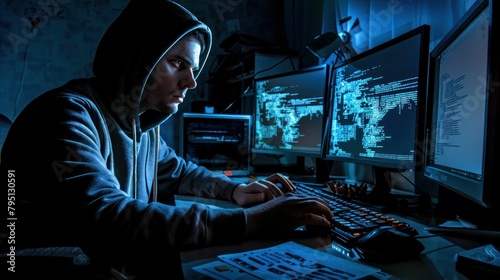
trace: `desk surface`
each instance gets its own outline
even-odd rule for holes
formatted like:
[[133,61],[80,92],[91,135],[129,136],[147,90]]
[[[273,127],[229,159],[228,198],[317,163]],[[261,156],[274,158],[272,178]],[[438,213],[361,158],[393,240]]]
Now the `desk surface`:
[[[457,253],[484,245],[474,241],[457,238],[433,236],[425,231],[424,228],[436,225],[437,222],[432,218],[420,217],[404,217],[392,214],[386,214],[397,219],[411,224],[420,234],[419,236],[428,236],[430,237],[418,239],[424,244],[425,248],[418,259],[390,264],[384,264],[364,262],[364,263],[380,269],[384,272],[390,274],[399,279],[424,279],[428,280],[435,279],[468,279],[464,276],[455,270],[455,266],[454,257]],[[335,243],[331,243],[327,238],[320,237],[298,238],[278,240],[249,240],[237,245],[216,246],[184,252],[181,255],[184,272],[186,279],[212,279],[192,269],[193,267],[211,262],[217,260],[217,256],[224,254],[236,253],[266,248],[290,241],[294,241],[301,244],[327,252],[338,257],[347,258],[335,250]],[[183,196],[177,196],[176,201],[179,206],[187,206],[195,201],[213,205],[213,207],[239,207],[231,203],[209,199],[194,198]]]

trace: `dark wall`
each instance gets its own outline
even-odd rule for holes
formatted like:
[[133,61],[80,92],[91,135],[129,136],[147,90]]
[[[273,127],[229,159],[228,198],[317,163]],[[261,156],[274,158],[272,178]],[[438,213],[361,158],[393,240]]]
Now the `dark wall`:
[[[0,5],[0,80],[0,111],[13,121],[19,113],[29,102],[42,93],[54,87],[59,86],[71,79],[92,76],[92,63],[96,46],[106,29],[128,2],[123,0],[36,1],[1,0]],[[207,66],[198,79],[198,88],[189,92],[181,110],[189,110],[191,101],[207,98],[210,88],[205,85],[209,67],[216,56],[224,52],[218,45],[233,32],[238,32],[257,36],[274,44],[280,45],[285,43],[283,28],[283,2],[278,0],[211,0],[207,1],[191,0],[179,0],[178,2],[193,12],[212,29],[214,37],[212,50]],[[178,135],[177,130],[178,114],[162,126],[163,135],[168,143],[177,149]]]

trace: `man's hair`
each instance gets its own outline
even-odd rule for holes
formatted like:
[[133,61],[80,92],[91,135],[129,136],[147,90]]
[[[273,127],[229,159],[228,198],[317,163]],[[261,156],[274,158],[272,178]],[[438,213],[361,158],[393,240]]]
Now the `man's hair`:
[[201,48],[201,53],[203,53],[205,49],[206,46],[204,34],[199,30],[194,30],[190,32],[184,37],[189,37],[191,36],[196,38],[200,42]]

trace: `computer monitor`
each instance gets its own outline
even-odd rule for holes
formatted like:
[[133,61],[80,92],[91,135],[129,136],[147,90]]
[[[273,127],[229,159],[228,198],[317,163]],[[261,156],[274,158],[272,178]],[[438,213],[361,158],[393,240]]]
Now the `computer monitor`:
[[317,157],[321,157],[321,145],[324,122],[324,110],[325,98],[328,92],[328,65],[320,65],[295,71],[254,79],[255,103],[254,109],[255,115],[255,121],[253,143],[253,152],[277,155],[289,155]]
[[333,69],[333,96],[328,112],[327,132],[323,154],[325,159],[334,161],[351,162],[373,167],[376,183],[381,184],[380,175],[389,170],[415,170],[423,164],[421,158],[424,138],[424,129],[430,30],[429,25],[423,25],[338,64]]
[[476,215],[457,199],[485,209],[498,209],[500,205],[500,186],[497,179],[500,166],[499,128],[500,108],[498,99],[500,58],[498,53],[499,45],[495,42],[500,34],[499,1],[478,0],[457,23],[454,27],[436,46],[430,54],[430,65],[428,98],[427,147],[428,151],[425,163],[424,176],[440,185],[438,201],[455,210],[464,210]]
[[205,167],[212,171],[219,172],[229,176],[248,176],[251,171],[251,145],[252,115],[193,113],[183,113],[181,116],[181,142],[180,153],[184,159]]

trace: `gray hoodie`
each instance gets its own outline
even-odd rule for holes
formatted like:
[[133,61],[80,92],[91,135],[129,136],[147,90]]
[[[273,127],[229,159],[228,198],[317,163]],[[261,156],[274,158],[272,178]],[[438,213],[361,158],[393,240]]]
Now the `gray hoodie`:
[[28,105],[16,119],[10,130],[3,149],[1,162],[5,168],[16,170],[16,214],[19,218],[16,230],[18,246],[79,246],[92,258],[116,264],[137,263],[139,259],[159,253],[178,257],[178,251],[217,244],[236,243],[244,239],[246,218],[242,209],[216,209],[198,203],[189,208],[175,207],[172,199],[174,194],[184,194],[229,200],[236,183],[227,177],[214,173],[178,157],[159,136],[159,125],[171,116],[155,111],[147,111],[139,116],[138,109],[146,81],[155,65],[170,47],[191,30],[199,30],[203,33],[206,45],[200,61],[200,70],[206,61],[211,45],[210,29],[184,8],[170,1],[150,0],[132,0],[104,35],[98,47],[94,62],[94,77],[72,80],[63,86],[43,94]]

